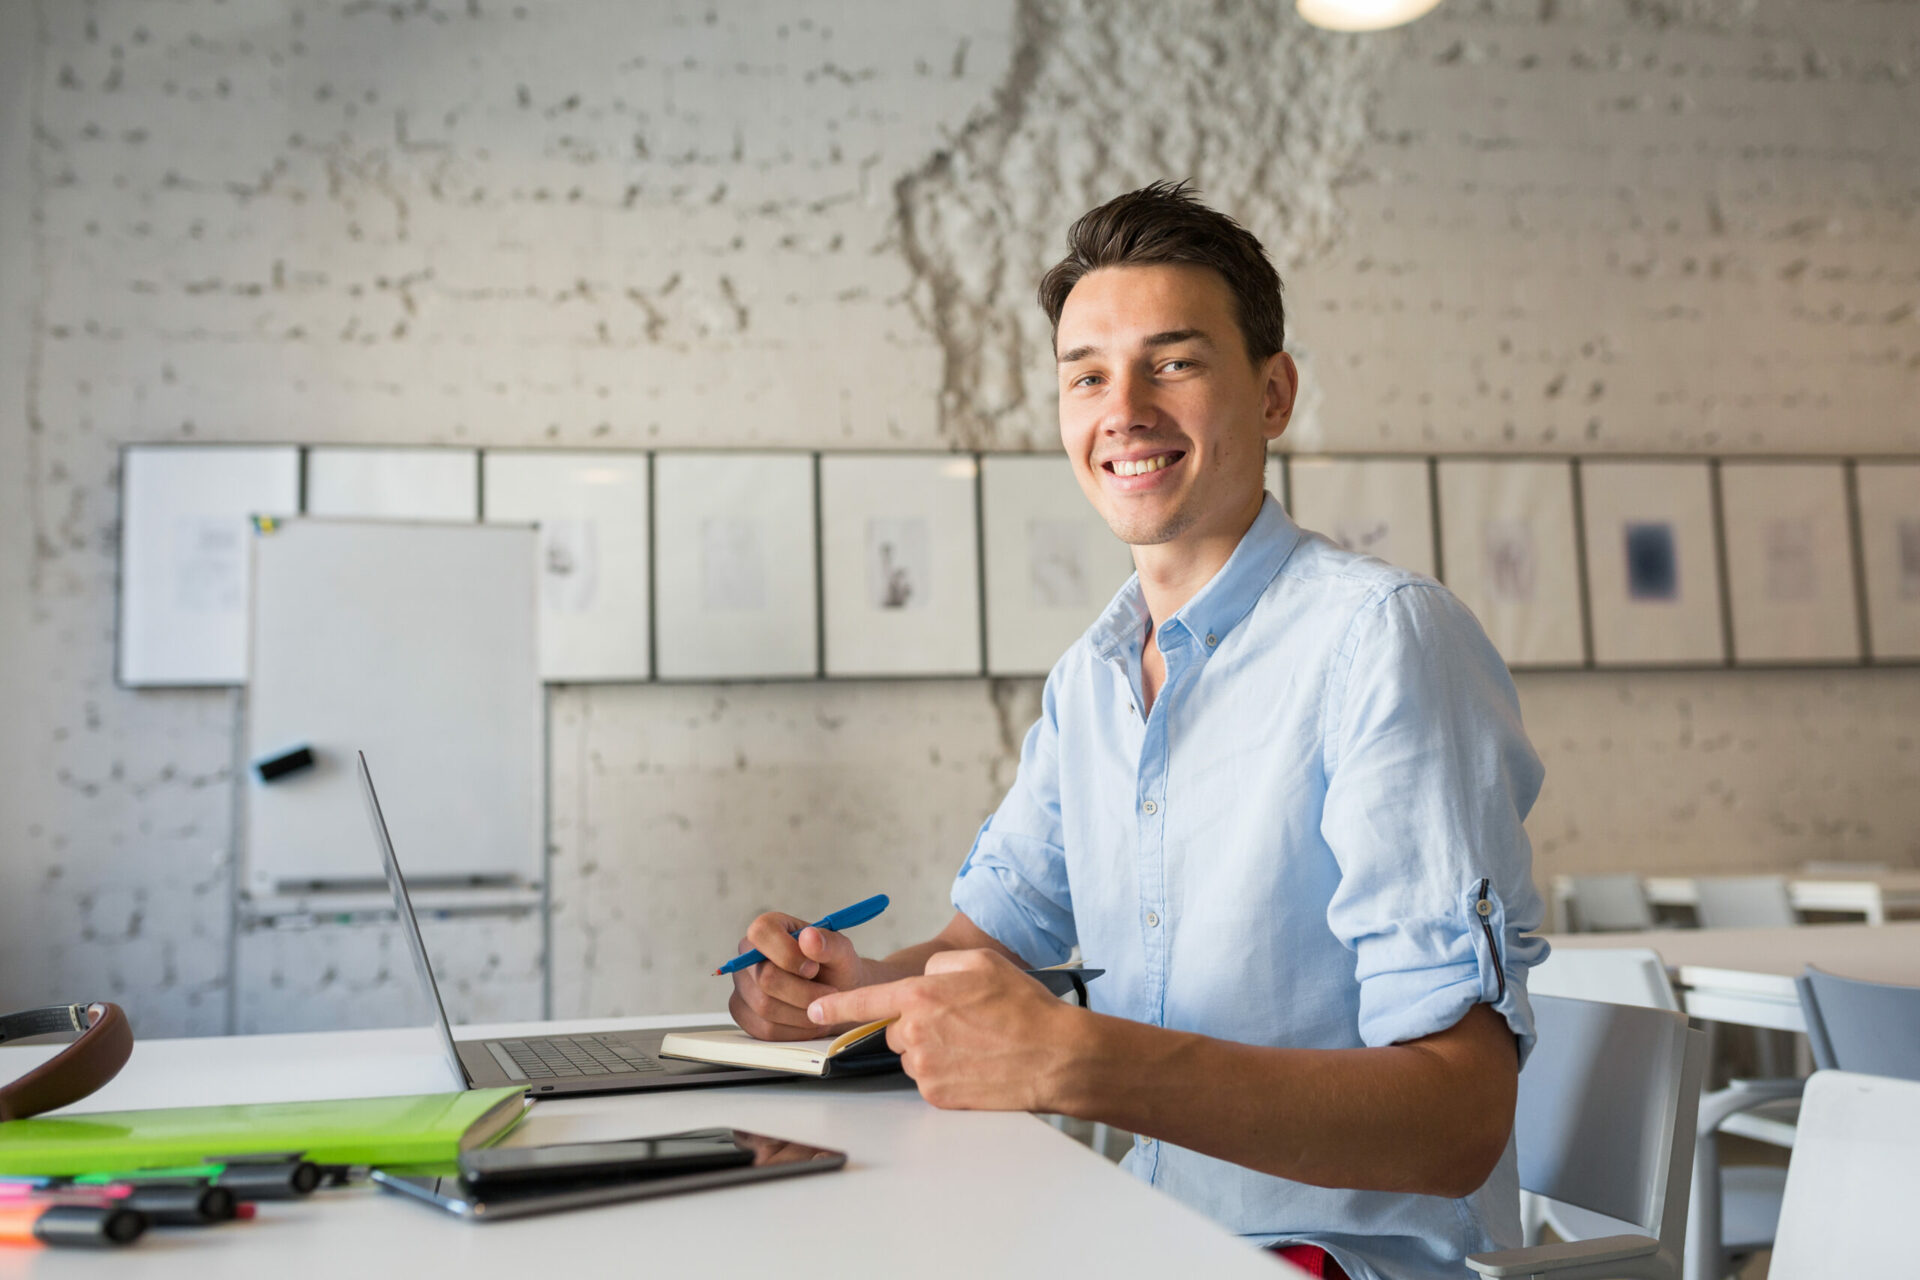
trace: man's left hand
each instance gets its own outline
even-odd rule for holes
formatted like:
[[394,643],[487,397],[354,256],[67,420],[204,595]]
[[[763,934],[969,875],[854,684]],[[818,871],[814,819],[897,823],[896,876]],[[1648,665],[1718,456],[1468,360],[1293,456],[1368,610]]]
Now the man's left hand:
[[886,1033],[889,1046],[901,1055],[903,1067],[928,1101],[941,1108],[1046,1111],[1069,1057],[1068,1042],[1076,1012],[1002,956],[986,950],[950,950],[929,957],[924,975],[821,997],[808,1007],[813,1022],[825,1027],[897,1017]]

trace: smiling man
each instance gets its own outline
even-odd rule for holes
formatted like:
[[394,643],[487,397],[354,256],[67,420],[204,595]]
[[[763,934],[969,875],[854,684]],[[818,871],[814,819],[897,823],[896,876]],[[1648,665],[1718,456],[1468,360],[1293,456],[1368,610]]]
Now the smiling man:
[[[1320,1274],[1364,1280],[1458,1276],[1465,1254],[1519,1243],[1512,1129],[1517,1073],[1532,1038],[1525,972],[1545,954],[1523,820],[1542,782],[1505,667],[1471,616],[1443,587],[1300,530],[1263,488],[1266,448],[1288,425],[1299,375],[1283,344],[1280,280],[1255,237],[1178,186],[1155,184],[1090,211],[1071,228],[1068,255],[1040,283],[1040,301],[1055,325],[1061,439],[1087,498],[1133,551],[1137,574],[1052,671],[1012,789],[982,829],[953,886],[954,917],[938,937],[878,961],[782,912],[759,916],[746,936],[769,960],[736,976],[733,1016],[755,1036],[798,1039],[871,1018],[898,1016],[888,1036],[926,1098],[938,1106],[1056,1111],[1140,1134],[1125,1163],[1137,1175]],[[1077,944],[1087,964],[1106,969],[1087,1011],[1056,1001],[1017,968],[1061,962]]]

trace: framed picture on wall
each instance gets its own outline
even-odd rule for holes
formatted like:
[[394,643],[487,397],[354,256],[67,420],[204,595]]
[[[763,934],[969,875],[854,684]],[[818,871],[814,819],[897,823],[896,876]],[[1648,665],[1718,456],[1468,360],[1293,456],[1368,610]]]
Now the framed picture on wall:
[[1082,634],[1133,572],[1132,554],[1082,494],[1069,461],[1061,455],[989,455],[982,459],[981,499],[986,611],[986,667],[991,675],[1044,675]]
[[977,509],[978,460],[971,455],[895,455],[825,454],[820,461],[822,581],[825,625],[824,670],[829,677],[975,675],[982,671]]
[[1856,467],[1859,525],[1868,622],[1868,649],[1875,662],[1920,661],[1920,462],[1860,462]]
[[662,680],[811,678],[818,674],[814,460],[809,453],[662,453],[654,456],[656,672]]
[[1734,660],[1736,664],[1857,663],[1862,659],[1844,467],[1840,462],[1764,462],[1726,461],[1719,468]]
[[1574,512],[1572,467],[1567,461],[1443,459],[1437,463],[1443,560],[1447,584],[1474,613],[1511,667],[1561,667],[1582,665],[1586,659]]
[[294,515],[299,503],[299,452],[296,446],[154,445],[125,447],[121,455],[121,506],[117,675],[129,687],[171,685],[241,685],[247,682],[249,661],[248,611],[252,578],[250,515]]
[[306,514],[319,516],[472,522],[478,519],[478,458],[476,450],[459,448],[393,446],[318,446],[306,450]]
[[1722,665],[1726,658],[1714,524],[1710,464],[1704,461],[1644,462],[1582,462],[1579,471],[1583,508],[1594,663],[1601,666]]
[[539,649],[541,678],[550,682],[645,680],[650,676],[650,495],[648,454],[559,450],[487,450],[482,457],[484,520],[537,524],[539,549]]
[[1292,456],[1288,461],[1287,480],[1293,518],[1302,526],[1320,532],[1347,549],[1363,552],[1422,574],[1434,575],[1436,568],[1428,460],[1417,458],[1336,458]]

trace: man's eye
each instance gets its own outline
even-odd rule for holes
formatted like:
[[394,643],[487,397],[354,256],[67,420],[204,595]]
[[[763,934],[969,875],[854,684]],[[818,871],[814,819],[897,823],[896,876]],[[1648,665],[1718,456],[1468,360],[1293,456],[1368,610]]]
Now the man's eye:
[[1091,373],[1078,376],[1069,385],[1073,387],[1090,386],[1099,380],[1100,375]]
[[1185,359],[1176,359],[1165,362],[1162,366],[1162,372],[1180,372],[1193,366],[1193,362]]

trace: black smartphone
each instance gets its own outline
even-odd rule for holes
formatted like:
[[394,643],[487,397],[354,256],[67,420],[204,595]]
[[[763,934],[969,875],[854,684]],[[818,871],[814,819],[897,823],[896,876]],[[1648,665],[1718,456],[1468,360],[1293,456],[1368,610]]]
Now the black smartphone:
[[[725,1134],[731,1146],[746,1152],[748,1162],[688,1171],[684,1168],[663,1175],[605,1173],[489,1181],[483,1185],[453,1174],[450,1168],[375,1168],[371,1175],[376,1184],[388,1191],[422,1201],[470,1221],[482,1222],[711,1189],[725,1186],[830,1171],[844,1167],[847,1158],[843,1152],[753,1133],[725,1129],[696,1131],[702,1134]],[[670,1134],[641,1140],[656,1142],[686,1138],[689,1134]],[[618,1143],[568,1144],[589,1148],[622,1145]]]
[[521,1182],[614,1177],[631,1179],[750,1165],[756,1157],[752,1147],[736,1140],[733,1129],[711,1128],[638,1138],[536,1146],[485,1147],[462,1152],[457,1160],[463,1179],[475,1187]]

